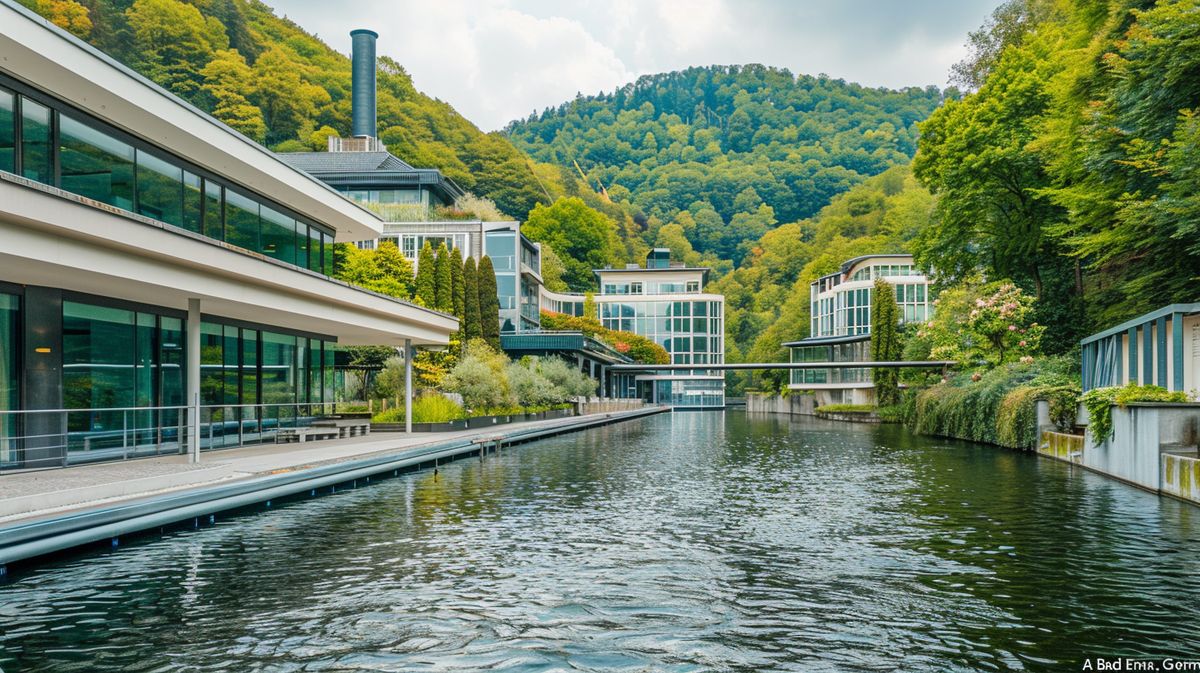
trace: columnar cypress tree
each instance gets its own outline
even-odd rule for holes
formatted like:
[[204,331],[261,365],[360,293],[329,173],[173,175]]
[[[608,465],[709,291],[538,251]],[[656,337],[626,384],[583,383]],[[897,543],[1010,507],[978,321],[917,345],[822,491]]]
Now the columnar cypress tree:
[[453,312],[453,291],[450,252],[443,242],[437,249],[435,265],[435,297],[433,306],[438,310],[448,312]]
[[[870,356],[873,361],[897,361],[903,356],[898,325],[899,314],[894,287],[884,279],[880,278],[875,281],[872,295]],[[875,387],[877,405],[888,406],[900,403],[898,370],[894,368],[877,368],[872,371],[872,377]]]
[[456,248],[451,248],[449,258],[449,264],[451,276],[451,290],[453,314],[461,320],[463,319],[465,308],[465,299],[464,280],[462,258],[460,251]]
[[435,289],[436,259],[433,249],[427,240],[419,251],[414,298],[427,307],[435,307],[436,298]]
[[493,265],[489,257],[485,255],[480,259],[478,271],[478,293],[480,309],[480,321],[481,337],[496,350],[500,349],[499,305],[496,278]]
[[465,341],[481,337],[481,326],[478,275],[474,258],[469,256],[465,261],[463,266],[464,288],[464,303],[463,332]]

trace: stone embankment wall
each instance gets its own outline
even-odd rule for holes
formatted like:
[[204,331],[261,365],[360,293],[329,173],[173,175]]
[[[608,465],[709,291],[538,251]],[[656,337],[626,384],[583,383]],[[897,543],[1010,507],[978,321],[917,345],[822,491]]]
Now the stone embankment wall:
[[811,416],[815,415],[816,399],[814,395],[790,395],[786,397],[761,393],[748,392],[746,396],[747,413],[770,413]]
[[639,409],[644,407],[645,403],[639,399],[615,399],[591,398],[576,403],[576,415],[582,415],[598,413],[611,413]]

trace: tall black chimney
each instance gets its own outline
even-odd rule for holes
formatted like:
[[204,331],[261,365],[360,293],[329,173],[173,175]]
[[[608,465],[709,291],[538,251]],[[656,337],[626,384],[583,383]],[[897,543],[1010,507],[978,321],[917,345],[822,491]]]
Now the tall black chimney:
[[376,137],[377,130],[376,107],[376,42],[378,34],[370,30],[360,29],[351,32],[352,44],[352,135],[356,137]]

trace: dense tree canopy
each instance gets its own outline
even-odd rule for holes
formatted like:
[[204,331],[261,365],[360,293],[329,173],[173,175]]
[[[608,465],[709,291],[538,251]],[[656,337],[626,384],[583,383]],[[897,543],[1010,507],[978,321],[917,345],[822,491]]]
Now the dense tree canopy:
[[916,253],[946,280],[966,277],[978,269],[993,279],[1009,278],[1038,297],[1035,313],[1047,329],[1043,347],[1052,352],[1074,350],[1079,336],[1169,303],[1195,301],[1200,261],[1200,209],[1197,205],[1197,112],[1200,108],[1200,4],[1197,0],[1157,3],[1141,0],[1090,1],[1010,0],[973,40],[974,51],[961,68],[979,90],[938,110],[924,125],[914,166],[917,176],[938,195],[937,222],[917,237]]
[[942,102],[942,93],[934,87],[893,90],[868,88],[825,77],[795,76],[786,70],[757,65],[705,67],[645,77],[614,92],[577,99],[510,125],[506,130],[516,143],[539,160],[586,172],[588,186],[633,206],[636,211],[669,222],[685,209],[698,219],[703,211],[713,215],[688,237],[696,249],[739,261],[746,251],[738,245],[751,242],[778,222],[792,222],[815,214],[833,196],[891,166],[908,162],[916,148],[916,124]]

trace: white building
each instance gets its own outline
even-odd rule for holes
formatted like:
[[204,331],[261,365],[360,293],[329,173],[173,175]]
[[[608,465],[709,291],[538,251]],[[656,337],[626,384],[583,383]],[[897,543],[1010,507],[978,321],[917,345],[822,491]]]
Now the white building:
[[[809,338],[783,344],[791,349],[791,362],[869,362],[870,319],[875,279],[882,278],[894,287],[902,324],[924,322],[932,315],[932,299],[929,295],[930,278],[914,264],[912,256],[905,254],[887,254],[858,257],[845,262],[837,272],[819,278],[810,285],[811,332]],[[818,405],[839,404],[870,404],[874,402],[874,386],[868,369],[849,367],[830,369],[792,369],[789,389],[797,391],[814,391]]]
[[[378,217],[224,125],[11,0],[0,0],[0,299],[0,468],[45,466],[230,443],[268,439],[276,428],[309,420],[331,404],[332,344],[445,345],[458,323],[452,317],[330,279],[334,242],[376,238],[383,228]],[[201,422],[190,422],[198,402]]]
[[[705,369],[704,365],[724,363],[724,296],[703,292],[710,269],[686,267],[670,261],[668,249],[655,249],[648,253],[646,267],[631,265],[624,268],[595,270],[601,292],[594,297],[600,323],[607,328],[635,333],[655,341],[670,353],[672,364],[698,366],[693,370],[648,372],[623,378],[617,395],[623,397],[637,397],[678,407],[724,407],[724,375],[719,371]],[[582,296],[545,293],[543,300],[548,309],[573,315],[582,315]]]

